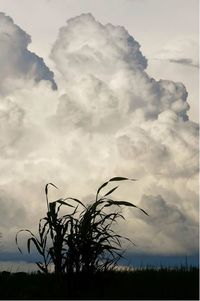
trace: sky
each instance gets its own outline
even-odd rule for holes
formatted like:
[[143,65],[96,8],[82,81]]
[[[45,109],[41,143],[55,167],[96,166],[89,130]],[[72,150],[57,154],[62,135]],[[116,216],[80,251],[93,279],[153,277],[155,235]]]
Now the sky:
[[17,229],[28,228],[36,231],[38,219],[45,214],[44,185],[51,181],[59,187],[58,191],[51,191],[51,199],[67,196],[79,197],[85,202],[92,199],[98,187],[105,181],[114,176],[122,176],[139,179],[134,183],[122,183],[113,197],[131,201],[148,212],[149,218],[136,210],[124,209],[126,221],[118,226],[118,231],[134,240],[137,245],[136,249],[129,245],[130,252],[146,254],[150,256],[191,256],[198,253],[198,88],[198,0],[170,0],[166,1],[154,0],[76,0],[44,0],[40,1],[20,0],[0,0],[0,147],[1,151],[0,200],[1,209],[0,213],[1,251],[3,260],[10,260],[16,250],[14,239]]

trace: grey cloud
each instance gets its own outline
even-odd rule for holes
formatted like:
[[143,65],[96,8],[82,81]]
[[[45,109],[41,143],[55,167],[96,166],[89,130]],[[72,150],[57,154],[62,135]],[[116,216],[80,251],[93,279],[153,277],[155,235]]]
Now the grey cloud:
[[153,58],[150,60],[157,60],[162,62],[166,61],[172,63],[176,63],[182,65],[191,67],[195,68],[199,68],[199,64],[194,62],[194,60],[190,58],[169,58],[165,57],[167,58]]
[[0,66],[1,64],[0,77],[1,81],[0,88],[0,92],[5,94],[9,92],[12,87],[10,81],[14,80],[18,81],[20,79],[33,80],[37,82],[44,80],[51,82],[52,88],[56,90],[56,84],[54,80],[54,75],[45,64],[42,58],[39,57],[34,53],[28,50],[28,45],[30,44],[31,40],[30,36],[23,31],[20,27],[14,24],[12,19],[4,14],[5,13],[0,13]]
[[181,58],[179,59],[169,59],[170,62],[175,63],[181,64],[183,65],[190,66],[195,68],[199,68],[199,65],[194,63],[192,59],[186,58]]
[[168,42],[156,55],[157,56],[153,59],[156,60],[167,61],[171,63],[174,63],[195,68],[199,68],[199,50],[198,39],[194,39],[194,36],[186,36],[182,35],[177,37],[173,40]]
[[[144,195],[139,203],[141,207],[148,208],[149,218],[145,219],[145,223],[146,223],[150,226],[153,233],[154,238],[153,243],[157,244],[163,239],[165,239],[173,245],[177,245],[179,249],[183,253],[198,251],[198,223],[191,221],[186,212],[179,208],[179,204],[172,204],[165,201],[160,195],[154,196],[150,196]],[[139,217],[143,219],[143,216]]]
[[19,227],[25,221],[26,215],[26,211],[22,203],[18,203],[20,202],[14,197],[9,194],[9,196],[5,191],[1,190],[0,193],[0,209],[1,207],[0,214],[0,229],[3,229],[2,233],[6,236],[9,233],[5,233],[5,231],[9,232],[13,227]]

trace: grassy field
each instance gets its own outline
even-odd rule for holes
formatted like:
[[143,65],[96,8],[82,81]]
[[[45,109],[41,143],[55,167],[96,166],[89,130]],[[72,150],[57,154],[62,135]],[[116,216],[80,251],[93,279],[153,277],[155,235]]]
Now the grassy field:
[[7,299],[57,299],[116,299],[120,300],[129,299],[154,300],[159,299],[178,300],[199,300],[199,269],[194,268],[187,269],[161,269],[159,270],[151,269],[131,271],[113,271],[102,273],[99,272],[92,276],[82,274],[69,277],[66,275],[59,279],[53,274],[46,275],[39,273],[32,274],[20,273],[12,273],[4,272],[0,273],[0,299]]

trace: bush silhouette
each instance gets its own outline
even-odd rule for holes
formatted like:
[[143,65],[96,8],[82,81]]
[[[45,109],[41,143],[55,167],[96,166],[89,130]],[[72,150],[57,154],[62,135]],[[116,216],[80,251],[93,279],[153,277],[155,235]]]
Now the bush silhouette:
[[[93,273],[97,271],[104,271],[116,265],[118,261],[122,256],[122,240],[126,240],[131,241],[127,237],[123,237],[115,232],[112,226],[120,218],[125,219],[119,210],[121,206],[125,206],[134,207],[140,210],[145,214],[148,215],[144,210],[129,202],[125,201],[117,201],[110,198],[112,193],[119,187],[116,186],[100,196],[100,192],[110,183],[121,181],[135,181],[135,179],[130,179],[122,177],[114,177],[99,187],[96,194],[95,200],[90,205],[85,205],[78,199],[69,197],[57,200],[53,202],[49,202],[48,195],[48,191],[49,185],[57,189],[53,183],[48,183],[45,188],[45,192],[47,205],[47,215],[39,221],[38,237],[28,229],[20,230],[16,235],[16,243],[20,252],[22,252],[18,243],[18,235],[22,232],[28,232],[30,236],[27,241],[27,247],[29,254],[31,250],[31,243],[35,246],[38,252],[42,256],[43,262],[35,262],[43,273],[48,273],[52,264],[56,275],[67,273],[69,274],[82,272],[89,273]],[[62,207],[69,207],[71,212],[64,215],[59,215]],[[118,209],[110,212],[109,209],[114,207]]]

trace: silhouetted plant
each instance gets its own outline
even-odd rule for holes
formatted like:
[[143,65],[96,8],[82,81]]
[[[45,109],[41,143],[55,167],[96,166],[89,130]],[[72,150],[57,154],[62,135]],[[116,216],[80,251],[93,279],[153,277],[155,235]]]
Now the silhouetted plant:
[[30,230],[24,229],[17,232],[15,240],[19,250],[22,253],[21,249],[18,243],[18,237],[19,233],[23,232],[27,232],[30,236],[27,241],[27,249],[30,254],[30,247],[32,242],[34,244],[38,252],[43,258],[43,262],[36,262],[37,266],[45,273],[48,273],[50,265],[53,263],[56,275],[65,272],[65,253],[67,252],[66,245],[66,238],[68,234],[68,225],[70,220],[75,212],[75,211],[67,215],[59,217],[59,213],[61,206],[68,206],[74,208],[74,206],[66,202],[67,199],[69,199],[77,202],[83,204],[79,201],[73,198],[61,199],[53,202],[49,202],[48,195],[48,186],[50,185],[57,188],[53,183],[48,183],[45,187],[45,191],[47,207],[47,216],[39,220],[38,236],[34,235]]
[[[105,210],[112,206],[118,207],[125,206],[137,208],[147,215],[148,215],[144,210],[129,202],[125,201],[116,201],[110,198],[111,194],[119,187],[117,186],[108,191],[101,197],[100,192],[109,182],[124,181],[135,181],[135,179],[130,179],[122,177],[114,177],[99,187],[96,194],[95,201],[90,204],[85,206],[81,201],[75,198],[70,198],[60,199],[53,202],[49,202],[48,197],[48,185],[58,188],[53,183],[46,184],[45,191],[47,206],[47,216],[41,219],[39,223],[38,237],[33,234],[30,230],[20,230],[16,236],[16,243],[20,252],[22,252],[18,244],[18,236],[20,232],[28,232],[31,236],[27,241],[27,249],[30,254],[30,244],[33,243],[43,259],[43,262],[37,262],[38,267],[47,274],[49,270],[49,265],[53,263],[56,274],[66,273],[76,273],[80,272],[93,273],[99,270],[105,270],[116,265],[118,261],[122,256],[121,252],[123,239],[130,241],[129,239],[118,234],[113,230],[112,225],[120,218],[125,219],[119,210],[111,213]],[[62,206],[67,206],[74,209],[71,213],[59,216],[59,212]],[[79,212],[80,206],[82,210]],[[72,205],[73,202],[77,205]]]

